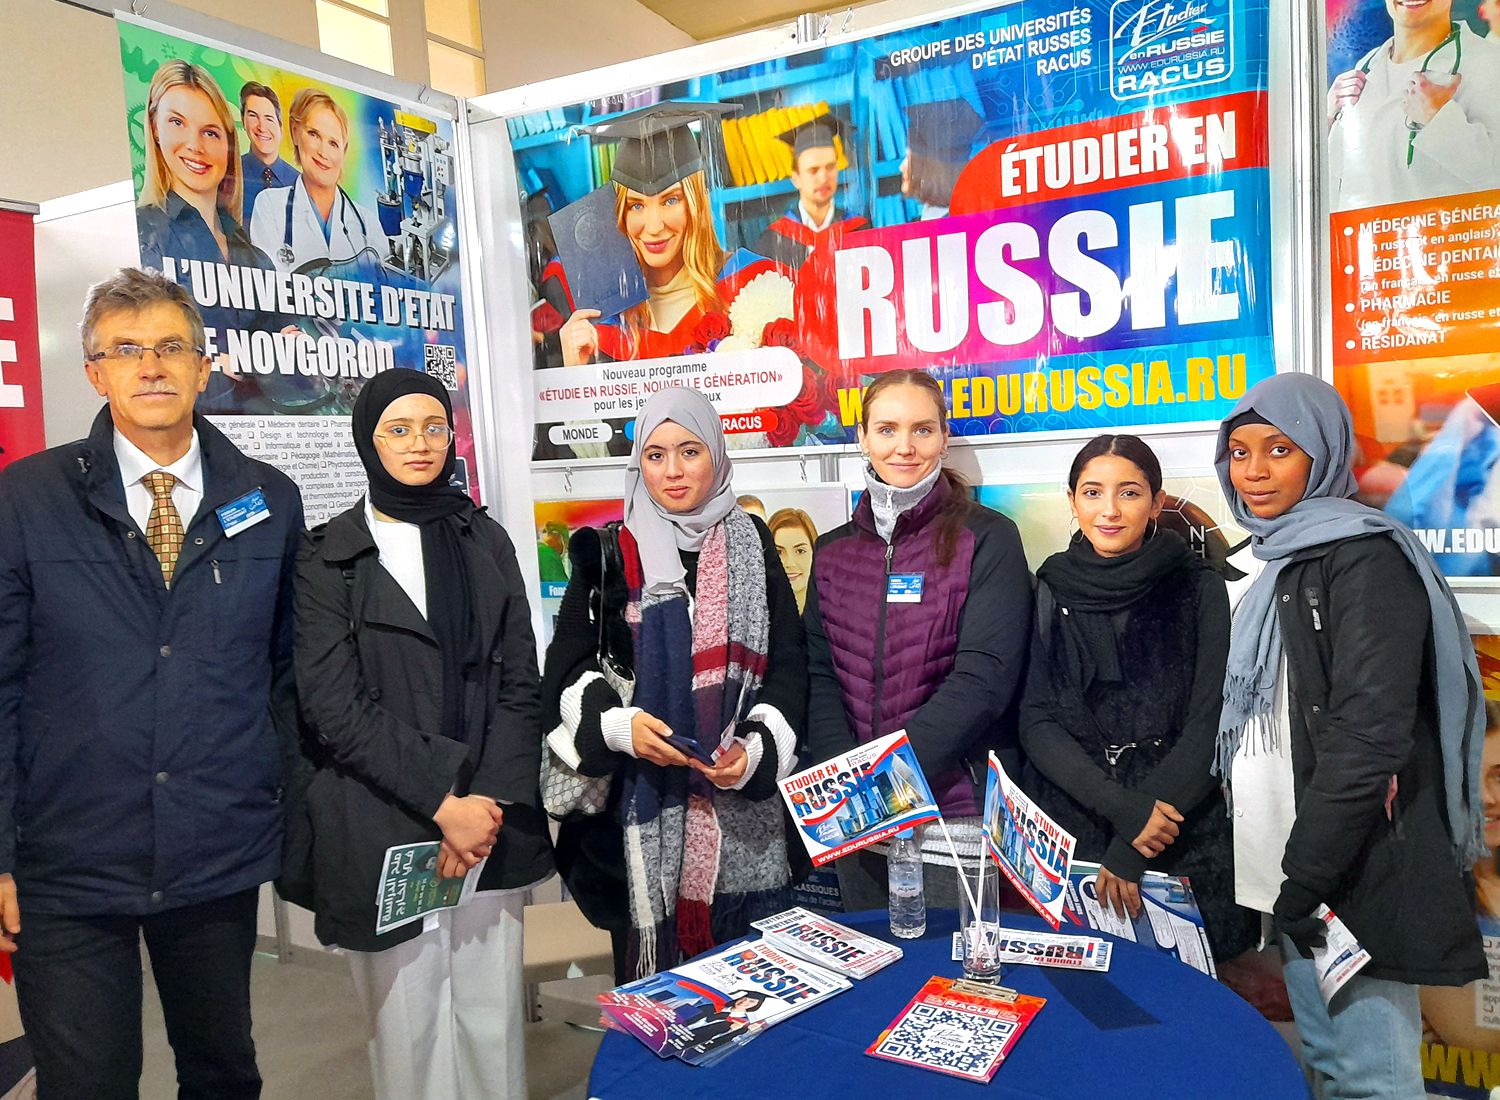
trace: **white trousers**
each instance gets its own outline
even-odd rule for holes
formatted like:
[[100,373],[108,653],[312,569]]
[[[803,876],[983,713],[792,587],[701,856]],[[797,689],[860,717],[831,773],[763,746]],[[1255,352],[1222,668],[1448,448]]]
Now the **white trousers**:
[[376,1100],[525,1100],[527,1093],[524,1059],[523,956],[524,891],[478,893],[466,905],[437,914],[437,925],[411,940],[381,952],[349,952],[355,989],[370,1024],[370,1057]]

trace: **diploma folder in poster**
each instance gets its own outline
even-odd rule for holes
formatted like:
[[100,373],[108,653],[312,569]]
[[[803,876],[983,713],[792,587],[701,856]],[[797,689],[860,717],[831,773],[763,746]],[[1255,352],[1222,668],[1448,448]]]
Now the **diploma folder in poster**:
[[1008,777],[995,754],[991,752],[988,759],[988,773],[984,806],[984,838],[986,849],[1010,882],[1028,903],[1057,930],[1059,926],[1067,898],[1067,888],[1075,838],[1055,822]]
[[905,731],[897,731],[780,781],[782,794],[813,864],[818,867],[849,853],[888,839],[912,827],[939,819],[940,812]]
[[647,300],[647,289],[639,261],[629,240],[619,228],[615,211],[617,188],[608,183],[569,204],[548,219],[576,308],[596,309],[606,318],[614,317]]

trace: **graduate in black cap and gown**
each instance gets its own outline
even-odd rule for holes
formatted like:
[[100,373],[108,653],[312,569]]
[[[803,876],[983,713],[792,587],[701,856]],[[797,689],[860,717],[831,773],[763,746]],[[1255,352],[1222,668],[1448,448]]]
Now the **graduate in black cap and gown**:
[[[617,189],[616,222],[633,246],[648,288],[648,301],[608,319],[583,300],[560,330],[564,364],[577,365],[596,359],[623,360],[678,356],[703,343],[695,331],[708,314],[724,314],[741,288],[761,273],[776,270],[772,263],[742,248],[731,253],[722,246],[714,225],[703,152],[691,127],[735,110],[734,105],[668,101],[584,127],[596,139],[620,139],[610,179]],[[715,339],[729,334],[727,314]]]
[[794,270],[800,269],[817,247],[831,252],[838,246],[844,233],[866,228],[869,224],[865,217],[853,216],[835,206],[841,163],[848,165],[839,143],[847,150],[847,124],[830,112],[776,135],[778,139],[793,148],[793,168],[791,179],[798,192],[798,199],[783,216],[772,223],[756,242],[755,252]]

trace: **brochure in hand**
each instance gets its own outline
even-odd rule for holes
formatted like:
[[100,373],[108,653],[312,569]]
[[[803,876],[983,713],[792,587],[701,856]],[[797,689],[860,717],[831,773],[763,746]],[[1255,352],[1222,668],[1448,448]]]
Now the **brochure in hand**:
[[752,923],[763,934],[762,942],[786,953],[821,965],[853,979],[863,979],[904,956],[900,947],[849,928],[826,917],[802,908],[795,908]]
[[1099,931],[1171,954],[1180,961],[1212,977],[1217,977],[1202,917],[1187,879],[1150,871],[1144,874],[1139,884],[1142,912],[1139,918],[1120,917],[1098,899],[1094,883],[1099,869],[1097,864],[1075,863],[1070,874],[1065,914],[1070,925]]
[[1370,961],[1371,957],[1340,918],[1325,904],[1320,904],[1312,915],[1325,922],[1326,930],[1324,946],[1313,949],[1313,960],[1320,993],[1326,1005],[1330,1004],[1337,992]]
[[1046,1001],[1042,998],[1021,994],[999,987],[982,985],[945,977],[932,977],[867,1050],[866,1054],[987,1084]]
[[437,871],[440,841],[431,841],[393,846],[387,850],[379,883],[375,933],[380,935],[442,909],[454,907],[468,900],[475,892],[485,861],[481,861],[463,877],[439,878]]
[[712,1065],[753,1039],[760,1031],[852,986],[847,978],[793,957],[762,941],[739,943],[708,956],[628,984],[598,997],[606,1026],[633,1036],[661,1057],[675,1057],[694,1065]]
[[988,759],[988,773],[984,806],[984,831],[986,848],[1007,878],[1027,902],[1056,929],[1060,925],[1075,838],[1055,822],[1008,777],[995,754],[991,752]]
[[781,781],[781,792],[814,865],[818,867],[849,853],[887,839],[914,826],[940,819],[939,809],[904,730],[867,743]]

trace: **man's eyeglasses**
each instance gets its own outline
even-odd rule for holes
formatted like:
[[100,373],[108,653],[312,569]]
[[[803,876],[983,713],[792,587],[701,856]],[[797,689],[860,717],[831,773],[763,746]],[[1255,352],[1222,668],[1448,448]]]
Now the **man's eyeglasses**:
[[205,349],[178,339],[167,339],[151,347],[132,343],[120,343],[104,350],[87,355],[85,362],[96,362],[101,360],[124,361],[141,361],[148,351],[153,352],[161,362],[182,362],[203,357]]
[[384,440],[388,448],[395,453],[407,453],[414,450],[418,439],[425,439],[432,450],[445,450],[450,446],[453,435],[452,428],[446,423],[428,425],[419,433],[407,425],[394,425],[385,433],[374,433],[375,437]]

